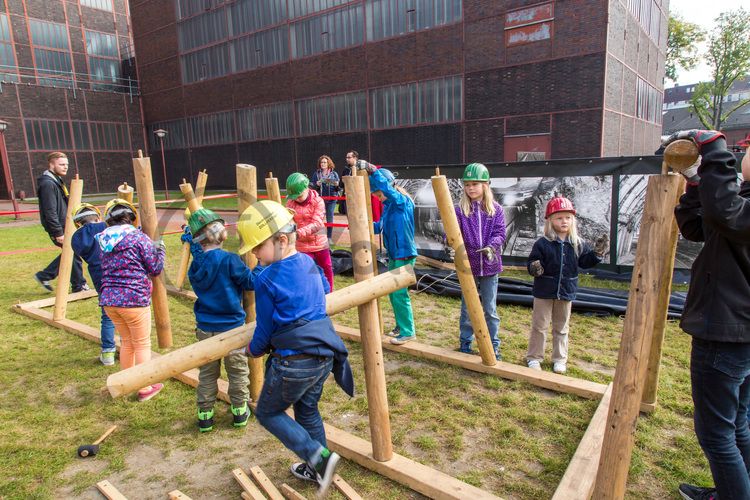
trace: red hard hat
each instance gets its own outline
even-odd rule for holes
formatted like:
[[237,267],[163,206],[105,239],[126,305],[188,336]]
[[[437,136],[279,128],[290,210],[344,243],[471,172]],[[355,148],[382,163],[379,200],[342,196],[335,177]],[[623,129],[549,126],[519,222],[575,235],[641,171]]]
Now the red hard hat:
[[546,207],[545,218],[547,218],[551,215],[558,212],[571,212],[574,216],[576,213],[575,208],[570,200],[564,197],[558,197],[551,198]]

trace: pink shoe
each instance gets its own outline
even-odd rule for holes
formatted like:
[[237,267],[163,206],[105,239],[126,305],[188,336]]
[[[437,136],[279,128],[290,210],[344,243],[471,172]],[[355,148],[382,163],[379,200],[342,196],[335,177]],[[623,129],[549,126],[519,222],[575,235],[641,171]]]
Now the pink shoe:
[[163,387],[162,383],[151,384],[151,389],[147,391],[138,391],[138,402],[144,402],[154,397],[161,391]]

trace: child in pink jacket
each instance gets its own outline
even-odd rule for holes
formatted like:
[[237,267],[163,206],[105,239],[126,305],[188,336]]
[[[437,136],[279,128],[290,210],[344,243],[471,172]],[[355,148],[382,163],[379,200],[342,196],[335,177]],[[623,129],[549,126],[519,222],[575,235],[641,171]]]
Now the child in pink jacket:
[[290,175],[286,182],[287,200],[286,207],[294,211],[294,222],[297,226],[296,239],[296,250],[312,257],[316,264],[322,269],[332,292],[334,288],[331,255],[325,228],[325,202],[316,191],[309,189],[309,180],[304,174],[296,172]]

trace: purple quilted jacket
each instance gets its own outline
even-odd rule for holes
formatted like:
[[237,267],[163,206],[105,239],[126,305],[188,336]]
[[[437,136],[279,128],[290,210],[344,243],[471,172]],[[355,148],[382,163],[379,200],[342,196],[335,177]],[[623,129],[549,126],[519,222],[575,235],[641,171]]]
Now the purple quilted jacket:
[[[490,216],[481,209],[479,202],[472,202],[470,216],[465,216],[459,206],[455,205],[455,211],[468,256],[472,274],[476,276],[489,276],[501,273],[502,269],[501,255],[506,236],[506,229],[503,209],[498,203],[493,202],[495,209],[495,216]],[[478,250],[488,246],[495,249],[496,257],[494,261],[490,261],[483,253],[479,253]]]
[[108,228],[97,236],[100,240],[114,233],[115,242],[113,248],[102,248],[101,262],[102,272],[102,285],[99,304],[103,306],[128,307],[145,307],[150,305],[152,286],[149,275],[154,276],[159,274],[163,271],[165,254],[162,248],[157,249],[149,237],[139,230],[117,233],[118,229],[124,226],[114,226]]

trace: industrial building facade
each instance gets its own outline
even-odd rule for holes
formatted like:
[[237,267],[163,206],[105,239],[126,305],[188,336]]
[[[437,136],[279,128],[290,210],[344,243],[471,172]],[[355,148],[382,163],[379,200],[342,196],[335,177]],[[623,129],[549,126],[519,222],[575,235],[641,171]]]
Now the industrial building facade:
[[442,165],[479,161],[495,163],[525,159],[614,156],[651,153],[659,143],[668,9],[667,0],[570,0],[540,1],[507,0],[132,0],[131,13],[145,119],[153,158],[159,164],[157,128],[168,132],[163,141],[170,184],[210,167],[217,185],[234,185],[234,163],[251,163],[282,178],[293,170],[312,171],[319,155],[328,154],[341,166],[346,150],[353,149],[374,163],[390,165]]
[[[114,191],[120,182],[132,179],[131,152],[144,147],[144,135],[133,56],[126,0],[0,0],[0,119],[8,123],[4,133],[9,168],[16,192],[24,191],[27,196],[35,196],[35,179],[46,167],[45,155],[52,150],[66,151],[70,158],[69,177],[77,173],[83,179],[85,192]],[[1,196],[6,197],[7,182],[3,174]]]

